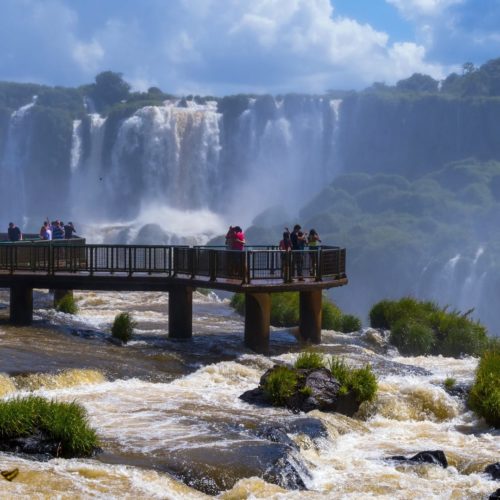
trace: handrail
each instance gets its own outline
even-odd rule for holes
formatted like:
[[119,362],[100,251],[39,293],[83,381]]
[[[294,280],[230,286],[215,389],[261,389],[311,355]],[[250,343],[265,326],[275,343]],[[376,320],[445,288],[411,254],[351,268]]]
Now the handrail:
[[140,245],[98,244],[87,244],[84,239],[72,240],[40,241],[29,244],[21,242],[12,242],[0,245],[0,270],[13,274],[17,272],[46,273],[50,275],[65,273],[85,273],[89,275],[118,274],[130,276],[142,274],[193,279],[205,279],[211,282],[219,280],[236,280],[244,284],[272,281],[290,282],[294,279],[312,281],[345,278],[346,266],[346,250],[340,247],[324,245],[299,251],[281,251],[278,247],[269,245],[247,247],[243,251],[227,249],[221,246]]

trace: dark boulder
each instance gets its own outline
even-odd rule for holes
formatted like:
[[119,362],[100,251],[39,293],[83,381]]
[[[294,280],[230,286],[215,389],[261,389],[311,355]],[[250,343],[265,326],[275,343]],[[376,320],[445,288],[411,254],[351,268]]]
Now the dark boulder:
[[500,488],[493,493],[489,496],[489,500],[500,500]]
[[177,450],[169,453],[168,460],[169,464],[168,470],[188,485],[205,493],[213,495],[232,488],[236,482],[243,478],[258,476],[269,482],[291,490],[303,490],[307,488],[303,480],[311,476],[299,455],[290,445],[274,442],[248,441],[240,444],[235,443],[230,447],[202,447]]
[[297,444],[289,437],[285,428],[279,424],[262,424],[257,427],[255,434],[259,437],[266,439],[272,442],[284,444],[298,450],[299,448]]
[[[348,416],[353,416],[359,408],[360,404],[356,399],[355,395],[350,393],[346,394],[339,394],[340,390],[340,383],[334,378],[329,370],[325,368],[320,368],[316,369],[301,369],[297,370],[298,382],[293,394],[286,400],[284,406],[296,412],[308,412],[316,409],[324,411],[338,412]],[[241,399],[251,404],[261,405],[271,405],[272,403],[266,395],[263,389],[269,376],[280,366],[276,365],[267,371],[261,376],[259,388],[248,391],[239,396]]]
[[423,451],[418,453],[412,457],[408,458],[404,456],[392,456],[387,459],[403,462],[424,463],[436,464],[444,468],[448,468],[448,463],[445,455],[443,451],[439,450],[433,451]]
[[490,475],[491,475],[494,480],[500,480],[500,462],[496,462],[498,463],[491,464],[486,467],[484,471],[486,473]]
[[461,398],[459,399],[465,400],[467,399],[472,386],[470,384],[466,384],[458,383],[460,384],[456,384],[452,387],[448,388],[445,387],[446,392],[450,395],[454,397]]

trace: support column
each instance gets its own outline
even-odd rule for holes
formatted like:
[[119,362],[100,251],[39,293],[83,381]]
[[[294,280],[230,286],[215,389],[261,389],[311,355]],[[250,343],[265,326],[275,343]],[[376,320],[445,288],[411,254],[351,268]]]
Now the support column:
[[188,286],[172,289],[169,293],[169,338],[182,339],[188,339],[192,338],[192,302],[193,288]]
[[53,303],[55,308],[60,300],[61,301],[64,297],[69,296],[73,299],[73,290],[69,289],[54,289],[53,298]]
[[10,323],[17,325],[29,325],[32,323],[33,315],[33,289],[29,287],[17,285],[10,288]]
[[321,343],[322,308],[322,290],[314,290],[310,291],[300,291],[300,311],[299,330],[302,340],[308,341],[315,344]]
[[269,352],[270,317],[271,305],[271,299],[269,293],[245,293],[245,325],[244,342],[246,346],[258,353],[265,354]]

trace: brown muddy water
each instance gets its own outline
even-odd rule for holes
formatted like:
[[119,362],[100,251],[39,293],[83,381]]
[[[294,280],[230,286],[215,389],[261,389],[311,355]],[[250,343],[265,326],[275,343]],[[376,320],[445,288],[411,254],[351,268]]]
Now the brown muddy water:
[[[100,436],[104,452],[93,459],[55,460],[39,462],[0,452],[0,470],[19,468],[20,472],[14,482],[0,481],[0,498],[207,498],[206,491],[222,499],[271,498],[280,499],[353,498],[395,498],[484,499],[500,486],[482,472],[486,465],[500,460],[500,435],[467,409],[461,399],[449,395],[442,386],[447,376],[465,383],[472,382],[477,360],[434,357],[403,358],[366,332],[346,335],[324,330],[322,352],[341,355],[354,366],[370,362],[379,377],[379,393],[375,402],[361,408],[357,419],[315,411],[307,415],[323,421],[328,434],[313,439],[298,432],[288,434],[298,446],[290,458],[308,490],[286,490],[262,479],[261,461],[273,456],[277,448],[254,431],[263,424],[284,424],[304,417],[283,409],[253,407],[237,398],[241,393],[256,386],[263,372],[277,361],[293,362],[301,348],[292,330],[274,329],[271,334],[271,355],[257,355],[243,346],[243,323],[225,301],[213,294],[195,293],[192,341],[167,340],[168,295],[159,293],[74,292],[81,310],[75,317],[51,310],[52,296],[42,291],[35,291],[35,321],[31,327],[16,328],[8,325],[8,291],[0,291],[0,398],[32,394],[83,404]],[[109,342],[109,329],[116,313],[129,310],[139,324],[133,341],[122,347]],[[384,460],[391,455],[414,455],[417,451],[443,449],[451,465],[446,469],[430,464],[410,465]]]

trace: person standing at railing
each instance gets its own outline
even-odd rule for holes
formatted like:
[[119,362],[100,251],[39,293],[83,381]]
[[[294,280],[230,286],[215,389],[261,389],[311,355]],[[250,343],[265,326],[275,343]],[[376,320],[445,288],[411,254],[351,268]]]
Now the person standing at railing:
[[52,231],[53,239],[58,239],[56,240],[64,239],[65,235],[64,226],[62,222],[58,220],[56,220],[53,225],[52,227]]
[[234,228],[234,232],[232,242],[232,249],[234,250],[238,250],[242,251],[246,242],[245,239],[245,235],[241,227],[239,226],[235,226]]
[[68,222],[65,226],[64,224],[64,238],[67,239],[71,239],[74,235],[76,238],[76,230],[72,222]]
[[321,242],[319,235],[315,229],[310,229],[307,239],[307,244],[310,249],[313,250],[310,254],[311,258],[311,273],[310,271],[311,276],[316,275],[316,272],[318,260],[318,256],[317,251]]
[[281,260],[281,264],[282,276],[285,281],[287,281],[290,279],[289,272],[289,253],[292,249],[292,245],[288,228],[285,228],[285,232],[283,234],[283,238],[280,242],[279,245]]
[[299,281],[303,281],[303,257],[302,253],[305,248],[307,242],[307,238],[301,230],[301,226],[298,224],[296,224],[290,236],[292,245],[292,249],[293,253],[292,255],[293,265],[298,277]]
[[18,227],[12,222],[10,222],[8,226],[8,240],[12,242],[19,241],[23,239],[22,233],[19,227]]
[[52,231],[48,218],[43,224],[40,230],[39,237],[43,240],[49,241],[52,240]]

